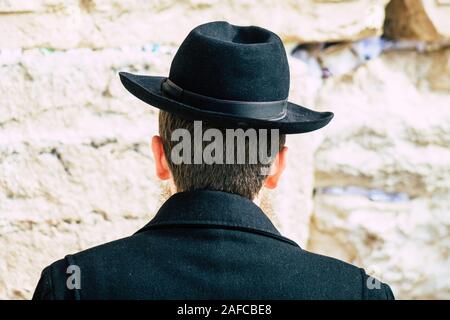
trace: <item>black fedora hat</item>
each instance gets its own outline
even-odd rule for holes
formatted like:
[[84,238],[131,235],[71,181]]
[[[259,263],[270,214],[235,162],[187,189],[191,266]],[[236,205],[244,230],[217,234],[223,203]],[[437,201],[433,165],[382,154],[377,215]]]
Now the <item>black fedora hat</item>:
[[287,101],[290,81],[289,67],[284,47],[280,38],[271,31],[255,26],[244,27],[232,25],[226,22],[220,21],[203,24],[193,29],[182,43],[172,61],[169,77],[137,75],[120,71],[120,79],[127,90],[141,100],[153,106],[189,119],[203,120],[221,125],[275,129],[287,134],[302,133],[319,129],[329,123],[333,116],[332,112],[318,112]]

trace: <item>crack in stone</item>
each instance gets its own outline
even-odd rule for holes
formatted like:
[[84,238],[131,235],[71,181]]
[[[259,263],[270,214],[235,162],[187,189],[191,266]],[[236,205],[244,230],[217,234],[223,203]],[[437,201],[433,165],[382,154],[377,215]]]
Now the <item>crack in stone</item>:
[[115,138],[107,138],[107,139],[99,141],[91,141],[89,145],[96,149],[98,149],[106,145],[114,143],[118,143],[118,140]]
[[63,158],[61,154],[58,150],[57,148],[52,148],[49,153],[55,156],[56,157],[63,167],[64,171],[69,175],[71,175],[71,173],[69,167],[69,166]]

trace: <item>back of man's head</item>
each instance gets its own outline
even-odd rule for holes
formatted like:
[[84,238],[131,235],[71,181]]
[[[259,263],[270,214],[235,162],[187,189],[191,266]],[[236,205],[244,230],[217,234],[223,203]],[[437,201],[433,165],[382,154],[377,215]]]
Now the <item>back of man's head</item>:
[[[207,151],[208,146],[215,141],[212,137],[202,139],[199,146],[199,140],[194,137],[199,134],[196,130],[194,121],[185,119],[168,112],[160,111],[159,118],[159,132],[164,148],[164,152],[178,192],[206,189],[224,191],[240,195],[252,199],[259,193],[267,177],[270,166],[278,152],[283,148],[285,141],[285,134],[274,134],[274,131],[268,130],[263,131],[252,129],[234,129],[219,127],[205,121],[201,122],[201,133],[202,137],[210,129],[214,129],[216,134],[221,134],[223,139],[214,143],[222,143],[222,148],[217,148],[212,151],[213,158],[218,159],[217,150],[224,150],[220,158],[224,161],[209,161],[194,159],[195,148],[201,147],[200,151],[203,158],[203,151]],[[187,148],[191,155],[183,154],[182,158],[189,161],[175,161],[174,156],[180,136],[173,133],[177,130],[181,130],[185,133],[189,133],[191,148]],[[256,149],[257,155],[264,154],[268,156],[269,161],[262,161],[258,156],[256,162],[252,160],[252,155]],[[229,141],[232,132],[241,132],[241,137],[234,135],[234,141]],[[244,150],[245,162],[239,161],[239,153]],[[261,139],[266,139],[266,145],[262,151]],[[275,151],[272,146],[279,146]],[[256,136],[257,140],[251,139]],[[232,158],[231,164],[228,160]]]

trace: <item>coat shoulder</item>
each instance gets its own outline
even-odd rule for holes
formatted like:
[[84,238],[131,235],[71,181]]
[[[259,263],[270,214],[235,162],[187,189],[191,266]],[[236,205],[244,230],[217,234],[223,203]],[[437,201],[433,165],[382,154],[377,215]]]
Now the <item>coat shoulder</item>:
[[124,256],[129,243],[133,236],[124,238],[99,245],[73,254],[67,255],[63,258],[56,261],[47,266],[43,270],[32,298],[34,300],[74,300],[79,299],[77,287],[69,288],[68,281],[76,281],[77,275],[81,280],[86,273],[90,273],[97,269],[103,270],[108,270],[102,267],[101,261],[111,261],[112,257]]
[[386,284],[367,274],[364,269],[338,259],[300,249],[300,253],[296,257],[297,261],[296,266],[302,266],[299,271],[304,272],[303,267],[307,268],[310,275],[311,287],[314,287],[313,282],[320,283],[326,283],[326,285],[320,287],[317,292],[321,295],[319,299],[337,299],[390,300],[394,298],[391,288]]

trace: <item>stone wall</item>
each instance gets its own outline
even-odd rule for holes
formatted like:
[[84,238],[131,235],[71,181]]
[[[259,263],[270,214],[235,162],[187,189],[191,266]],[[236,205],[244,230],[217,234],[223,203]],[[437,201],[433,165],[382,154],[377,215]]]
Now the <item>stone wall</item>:
[[[289,154],[288,167],[280,189],[268,194],[264,205],[269,215],[284,234],[310,250],[338,257],[367,269],[390,284],[398,298],[450,298],[450,95],[449,2],[445,1],[305,0],[301,1],[211,0],[172,1],[101,0],[0,0],[0,235],[0,298],[30,298],[43,267],[67,254],[131,234],[152,217],[161,202],[161,186],[154,176],[149,147],[150,136],[156,132],[156,111],[126,93],[116,76],[119,70],[166,75],[175,49],[193,26],[212,20],[227,20],[236,24],[258,24],[279,33],[290,53],[298,44],[332,42],[340,43],[325,50],[306,50],[308,59],[290,58],[292,79],[291,100],[306,106],[335,111],[335,119],[326,129],[313,133],[288,137]],[[372,54],[359,61],[357,48],[367,39],[378,39],[384,28],[389,38],[431,42],[401,42],[380,54]],[[423,22],[424,28],[417,28],[417,15]],[[323,76],[324,65],[333,75]]]

